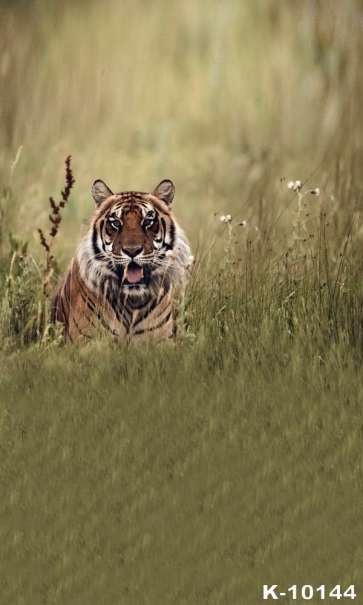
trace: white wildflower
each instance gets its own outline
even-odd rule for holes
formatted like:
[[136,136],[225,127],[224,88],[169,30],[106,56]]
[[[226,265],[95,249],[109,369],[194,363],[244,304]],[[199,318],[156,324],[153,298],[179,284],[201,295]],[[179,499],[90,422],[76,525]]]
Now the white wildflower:
[[238,223],[238,225],[242,227],[246,227],[247,223],[245,220]]
[[287,185],[287,186],[289,189],[293,189],[294,191],[298,191],[302,188],[302,184],[300,180],[296,180],[294,183],[294,181],[290,181]]
[[321,193],[320,192],[319,188],[316,188],[310,191],[310,193],[314,195],[318,195],[317,196]]
[[230,214],[226,215],[222,215],[220,218],[221,221],[227,224],[229,224],[231,222],[232,218]]

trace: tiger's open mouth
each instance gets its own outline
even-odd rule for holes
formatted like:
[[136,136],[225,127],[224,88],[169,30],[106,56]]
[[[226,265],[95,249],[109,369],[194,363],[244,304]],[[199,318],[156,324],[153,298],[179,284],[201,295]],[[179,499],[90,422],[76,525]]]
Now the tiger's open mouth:
[[133,261],[131,261],[126,268],[125,273],[124,281],[124,285],[131,287],[135,287],[140,285],[145,284],[144,273],[143,268]]

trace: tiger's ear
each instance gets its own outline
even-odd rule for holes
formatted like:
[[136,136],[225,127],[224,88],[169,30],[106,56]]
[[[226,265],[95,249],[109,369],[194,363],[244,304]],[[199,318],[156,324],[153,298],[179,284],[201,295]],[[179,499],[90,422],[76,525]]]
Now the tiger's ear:
[[155,189],[151,194],[157,197],[163,201],[169,206],[171,206],[174,198],[175,192],[175,188],[173,184],[170,180],[163,180]]
[[92,194],[95,201],[98,206],[106,199],[112,195],[113,195],[113,193],[102,180],[97,180],[93,183],[92,190]]

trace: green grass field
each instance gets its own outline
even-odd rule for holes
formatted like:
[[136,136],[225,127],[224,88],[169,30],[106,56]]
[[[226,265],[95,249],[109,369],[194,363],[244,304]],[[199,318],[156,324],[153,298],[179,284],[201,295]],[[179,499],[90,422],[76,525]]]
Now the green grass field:
[[[361,1],[215,0],[34,1],[0,1],[0,520],[0,605],[257,605],[263,602],[263,585],[279,584],[281,603],[302,605],[301,587],[310,584],[315,590],[311,603],[337,602],[328,592],[340,583],[342,592],[354,583],[357,603],[363,603],[363,354],[363,197],[363,78],[363,7]],[[95,206],[89,188],[100,177],[114,190],[150,191],[165,177],[176,185],[175,214],[188,235],[196,258],[192,279],[178,307],[178,332],[173,342],[138,347],[97,340],[82,346],[66,346],[49,329],[49,303],[42,294],[45,257],[37,229],[49,234],[49,196],[58,199],[64,184],[64,160],[71,154],[75,183],[53,246],[52,287],[65,271]],[[290,181],[302,180],[301,193],[287,187]],[[325,584],[326,599],[315,589]],[[287,589],[296,583],[297,599]],[[219,218],[231,214],[229,226]]]

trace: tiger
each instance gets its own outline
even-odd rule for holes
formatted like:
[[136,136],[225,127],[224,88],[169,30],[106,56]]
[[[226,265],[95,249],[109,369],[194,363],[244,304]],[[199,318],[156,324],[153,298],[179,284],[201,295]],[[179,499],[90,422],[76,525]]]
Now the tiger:
[[176,188],[170,180],[164,180],[150,193],[130,191],[113,193],[103,181],[98,179],[92,185],[92,193],[96,207],[86,235],[80,240],[76,254],[67,273],[56,289],[52,298],[52,323],[62,322],[64,339],[74,342],[107,333],[116,340],[127,341],[148,337],[159,340],[172,337],[175,331],[173,295],[176,288],[184,288],[189,280],[193,258],[187,236],[176,221],[171,210]]

